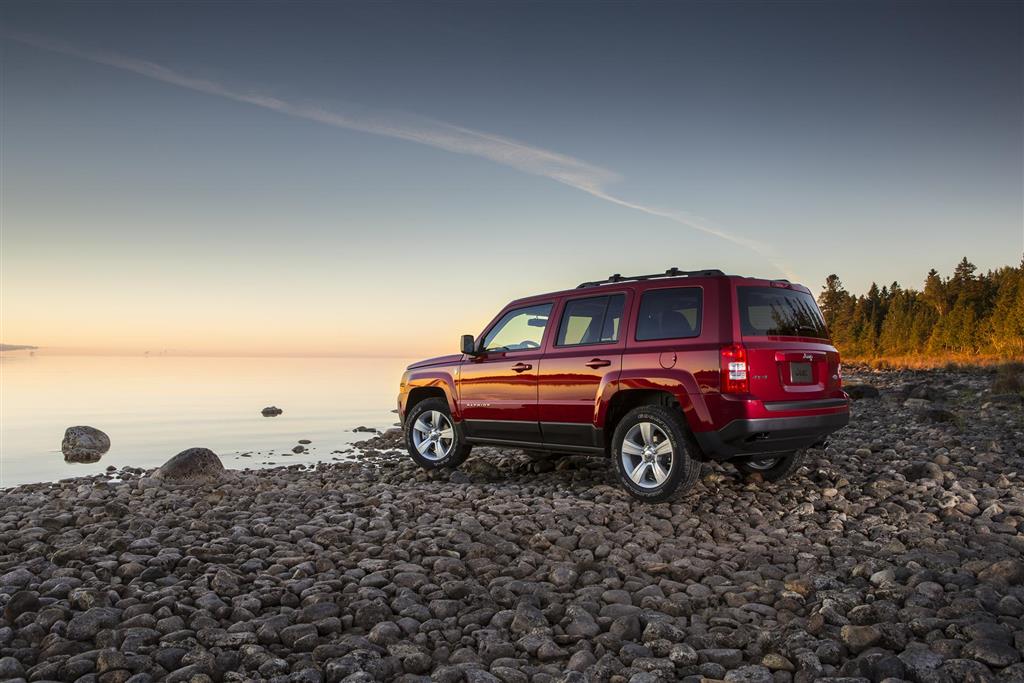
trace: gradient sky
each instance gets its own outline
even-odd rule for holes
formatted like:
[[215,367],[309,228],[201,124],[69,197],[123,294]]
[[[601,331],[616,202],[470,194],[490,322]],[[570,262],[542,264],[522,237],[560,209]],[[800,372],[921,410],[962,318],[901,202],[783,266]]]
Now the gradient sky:
[[918,286],[931,266],[947,273],[964,254],[983,270],[1019,262],[1024,248],[1024,64],[1022,3],[655,3],[364,4],[9,2],[2,6],[0,342],[96,351],[203,353],[417,355],[456,350],[459,333],[475,333],[509,299],[617,273],[715,267],[740,274],[793,277],[816,290],[831,271],[859,293],[873,280]]

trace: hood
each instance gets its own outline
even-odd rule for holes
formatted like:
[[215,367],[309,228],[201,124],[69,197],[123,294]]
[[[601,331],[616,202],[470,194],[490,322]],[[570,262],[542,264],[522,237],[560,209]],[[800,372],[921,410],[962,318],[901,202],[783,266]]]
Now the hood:
[[413,363],[408,366],[408,369],[420,368],[423,367],[459,363],[462,359],[462,354],[451,354],[422,360]]

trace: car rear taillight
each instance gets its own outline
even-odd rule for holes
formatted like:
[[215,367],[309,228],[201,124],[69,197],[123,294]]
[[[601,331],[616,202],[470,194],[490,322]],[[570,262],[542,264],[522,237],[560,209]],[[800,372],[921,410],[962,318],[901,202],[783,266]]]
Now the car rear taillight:
[[841,362],[837,362],[836,378],[839,386],[841,389],[843,380],[842,371],[842,367]]
[[749,392],[749,384],[747,356],[744,346],[737,344],[722,347],[720,351],[721,369],[721,392],[729,394],[743,394]]

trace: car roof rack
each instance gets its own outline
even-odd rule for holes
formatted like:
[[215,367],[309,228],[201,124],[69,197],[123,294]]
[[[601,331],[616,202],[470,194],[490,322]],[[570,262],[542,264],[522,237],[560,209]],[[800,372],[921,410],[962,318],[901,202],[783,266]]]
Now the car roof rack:
[[648,274],[650,275],[625,276],[617,273],[604,280],[585,282],[578,285],[576,289],[592,287],[629,281],[640,281],[661,278],[684,277],[706,277],[725,276],[724,272],[718,269],[711,269],[691,271],[683,271],[675,267],[672,267],[662,273]]

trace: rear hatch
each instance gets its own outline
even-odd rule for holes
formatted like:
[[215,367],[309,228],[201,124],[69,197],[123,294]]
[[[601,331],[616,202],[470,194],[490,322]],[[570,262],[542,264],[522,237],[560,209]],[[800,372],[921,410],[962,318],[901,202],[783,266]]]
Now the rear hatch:
[[838,353],[830,342],[823,318],[811,294],[800,287],[777,281],[761,286],[737,285],[736,295],[739,330],[747,356],[750,394],[765,402],[813,400],[835,396],[840,386]]

